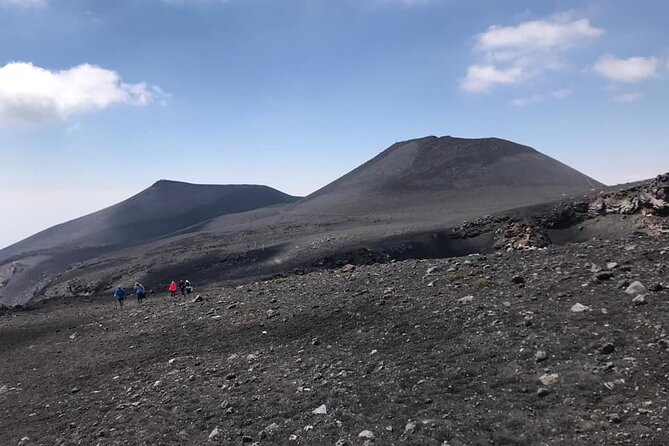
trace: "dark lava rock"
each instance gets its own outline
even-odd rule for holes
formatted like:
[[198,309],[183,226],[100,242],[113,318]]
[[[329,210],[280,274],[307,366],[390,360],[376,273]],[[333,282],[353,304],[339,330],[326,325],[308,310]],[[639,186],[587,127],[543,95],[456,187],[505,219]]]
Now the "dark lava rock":
[[515,275],[517,276],[513,276],[511,280],[513,284],[523,284],[525,283],[525,279],[521,276],[519,275]]
[[614,353],[615,351],[615,345],[611,343],[607,343],[600,349],[600,353],[604,355],[608,355]]
[[601,272],[595,275],[595,279],[599,281],[607,281],[613,278],[614,276],[614,274],[610,272]]
[[618,424],[622,422],[622,419],[618,413],[607,414],[607,418],[611,423]]
[[538,387],[536,394],[540,397],[544,397],[550,394],[551,393],[550,390],[544,387],[540,387],[539,389]]
[[656,292],[661,291],[665,288],[664,287],[662,284],[658,283],[654,283],[649,286],[648,289],[650,291]]

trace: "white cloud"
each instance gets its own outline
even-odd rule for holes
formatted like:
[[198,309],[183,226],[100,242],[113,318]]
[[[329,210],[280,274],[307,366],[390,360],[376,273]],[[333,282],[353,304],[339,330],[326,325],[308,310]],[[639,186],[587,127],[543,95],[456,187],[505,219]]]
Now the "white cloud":
[[517,84],[537,76],[546,71],[563,69],[566,65],[564,54],[572,48],[601,36],[604,31],[591,25],[588,19],[573,19],[569,14],[560,14],[549,19],[524,22],[514,26],[492,26],[485,32],[477,36],[474,48],[482,62],[470,66],[465,77],[460,82],[461,88],[468,92],[484,92],[499,84]]
[[603,30],[593,27],[588,19],[572,20],[565,20],[566,16],[558,16],[551,21],[544,20],[524,22],[514,27],[491,26],[487,31],[478,37],[477,45],[478,49],[495,51],[502,50],[513,50],[525,52],[531,50],[564,49],[572,46],[584,40],[598,37],[603,34]]
[[479,65],[475,64],[468,67],[467,74],[465,78],[461,81],[461,88],[466,91],[471,92],[480,92],[488,90],[491,86],[499,84],[515,84],[520,82],[524,79],[525,75],[521,67],[512,67],[504,69],[497,68],[493,65]]
[[550,93],[551,96],[556,99],[563,99],[571,95],[572,93],[572,89],[568,88],[564,88],[556,90],[555,90]]
[[82,64],[66,70],[52,71],[24,62],[12,62],[0,68],[0,124],[31,124],[36,125],[64,120],[74,114],[90,112],[104,109],[114,104],[145,105],[165,96],[160,89],[143,83],[129,84],[122,82],[119,74],[114,71],[87,64]]
[[34,9],[38,9],[47,6],[48,0],[0,0],[0,7],[5,8],[11,8]]
[[542,95],[538,94],[523,98],[517,98],[510,101],[511,104],[515,106],[526,106],[543,102],[546,98]]
[[643,97],[643,93],[639,92],[634,92],[636,93],[628,93],[614,96],[613,100],[616,102],[623,103],[631,103],[635,102],[639,100]]
[[610,54],[605,54],[594,64],[594,71],[612,81],[631,83],[638,82],[657,77],[657,69],[660,61],[654,57],[631,57],[626,59],[622,59]]

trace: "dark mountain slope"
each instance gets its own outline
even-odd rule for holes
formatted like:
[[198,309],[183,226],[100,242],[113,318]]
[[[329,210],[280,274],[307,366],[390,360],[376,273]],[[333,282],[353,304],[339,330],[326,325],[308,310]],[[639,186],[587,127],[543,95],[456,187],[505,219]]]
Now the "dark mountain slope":
[[49,284],[52,280],[79,262],[98,257],[112,257],[125,248],[134,246],[138,249],[131,257],[140,257],[144,252],[143,245],[175,233],[197,232],[199,226],[210,219],[223,215],[243,212],[262,207],[293,202],[296,198],[266,186],[248,185],[199,185],[161,180],[142,192],[122,202],[102,210],[48,229],[0,251],[0,303],[23,304]]
[[[302,268],[370,259],[370,252],[407,258],[477,250],[468,240],[453,246],[447,237],[443,247],[434,250],[434,234],[446,235],[463,221],[590,192],[603,185],[569,167],[526,146],[495,138],[473,139],[427,137],[395,144],[368,162],[300,201],[272,189],[255,186],[199,186],[162,182],[118,205],[41,233],[0,253],[0,302],[17,303],[67,295],[83,296],[105,292],[118,283],[129,284],[137,280],[157,290],[163,290],[171,279],[189,277],[200,284],[220,280],[240,280]],[[424,248],[403,248],[417,240]],[[266,207],[276,203],[288,203],[280,206]]]
[[352,214],[357,215],[373,213],[395,214],[418,208],[429,213],[440,210],[447,212],[470,209],[494,212],[503,209],[538,203],[567,195],[586,192],[602,184],[555,160],[531,148],[498,138],[467,139],[447,137],[429,137],[397,143],[366,163],[307,197],[294,206],[294,211],[300,213]]
[[49,250],[56,248],[76,249],[125,245],[155,239],[221,215],[237,213],[272,205],[291,202],[298,199],[267,186],[249,185],[199,185],[173,181],[161,180],[142,192],[120,203],[77,219],[47,229],[1,251],[0,262],[21,253]]

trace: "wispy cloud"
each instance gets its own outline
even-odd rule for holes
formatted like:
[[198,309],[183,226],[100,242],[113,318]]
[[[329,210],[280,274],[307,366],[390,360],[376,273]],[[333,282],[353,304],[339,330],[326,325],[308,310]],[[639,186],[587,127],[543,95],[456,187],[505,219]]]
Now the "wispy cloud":
[[44,7],[48,5],[48,0],[0,0],[0,8],[10,8],[33,9],[39,9]]
[[499,84],[517,84],[536,76],[548,70],[556,70],[565,66],[564,55],[568,50],[601,36],[605,31],[590,24],[589,19],[574,19],[568,14],[559,14],[549,19],[523,22],[515,26],[492,26],[485,32],[477,36],[474,48],[482,62],[468,66],[467,74],[460,82],[461,89],[468,92],[484,92]]
[[643,93],[641,92],[636,92],[632,93],[629,93],[617,95],[613,97],[613,101],[620,103],[631,103],[635,102],[639,100],[643,97]]
[[659,60],[654,57],[631,57],[626,59],[622,59],[610,54],[605,54],[594,64],[594,71],[612,81],[617,82],[632,83],[639,82],[657,77],[657,69],[659,65]]
[[66,70],[53,71],[23,62],[12,62],[0,68],[0,124],[13,125],[37,125],[65,120],[74,114],[91,112],[104,109],[114,104],[145,105],[157,100],[162,100],[165,96],[159,88],[142,83],[129,84],[122,82],[120,75],[114,71],[87,64],[82,64]]
[[572,94],[572,89],[570,88],[563,88],[561,89],[555,90],[550,93],[551,96],[556,99],[562,99],[566,98]]
[[556,90],[552,91],[547,94],[536,94],[526,97],[516,98],[510,101],[510,104],[519,107],[532,105],[542,103],[549,99],[553,99],[560,100],[565,98],[571,95],[572,91],[569,87]]
[[546,96],[537,94],[527,97],[521,98],[517,98],[510,101],[511,104],[515,106],[526,106],[539,103],[544,102]]

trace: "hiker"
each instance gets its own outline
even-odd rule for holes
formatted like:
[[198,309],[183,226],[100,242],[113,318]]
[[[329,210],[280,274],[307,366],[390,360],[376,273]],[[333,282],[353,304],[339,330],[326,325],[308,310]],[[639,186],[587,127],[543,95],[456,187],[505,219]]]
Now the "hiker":
[[185,284],[186,294],[191,294],[193,291],[193,286],[189,280],[185,280]]
[[143,285],[137,282],[136,282],[134,286],[134,288],[137,300],[137,301],[140,305],[145,296],[145,289]]
[[185,280],[180,280],[179,287],[179,288],[181,291],[183,297],[187,296],[186,295],[186,285],[184,281]]
[[176,282],[172,281],[170,284],[168,289],[171,294],[171,297],[175,297],[177,288],[177,286]]
[[123,307],[123,303],[127,295],[126,291],[123,287],[119,285],[114,294],[114,299],[115,297],[118,301],[121,309]]

